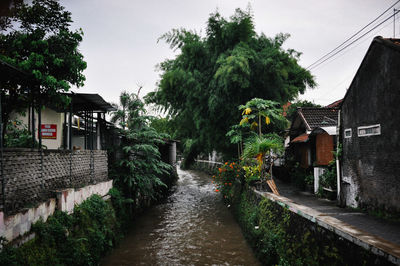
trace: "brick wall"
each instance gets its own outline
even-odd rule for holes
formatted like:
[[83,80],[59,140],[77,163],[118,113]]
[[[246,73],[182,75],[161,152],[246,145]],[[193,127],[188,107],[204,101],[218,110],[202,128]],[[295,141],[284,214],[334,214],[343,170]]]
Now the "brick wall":
[[316,161],[317,165],[328,165],[330,161],[334,160],[333,159],[333,155],[332,151],[334,150],[333,141],[333,137],[326,133],[322,133],[324,134],[318,134],[316,137]]
[[[108,180],[108,175],[107,152],[102,150],[88,151],[77,151],[43,150],[42,152],[25,150],[6,150],[3,154],[3,161],[5,184],[5,210],[7,214],[16,212],[22,209],[36,204],[45,201],[54,195],[54,191],[58,189],[75,187],[75,188]],[[2,200],[2,194],[0,200]]]

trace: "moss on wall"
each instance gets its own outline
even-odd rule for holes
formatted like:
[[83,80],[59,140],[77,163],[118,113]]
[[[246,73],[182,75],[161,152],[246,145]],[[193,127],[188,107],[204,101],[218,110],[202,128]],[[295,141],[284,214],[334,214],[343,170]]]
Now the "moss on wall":
[[[108,252],[118,241],[122,235],[122,223],[128,219],[129,213],[123,213],[121,209],[126,202],[115,189],[111,191],[112,197],[112,201],[104,201],[99,195],[93,195],[74,209],[74,213],[71,216],[64,212],[58,211],[45,222],[39,221],[32,226],[31,232],[35,234],[35,237],[18,248],[13,247],[11,244],[5,245],[0,255],[0,265],[96,265],[102,256]],[[116,212],[120,215],[117,220]]]
[[229,197],[225,197],[232,206],[233,212],[242,229],[244,234],[259,260],[264,265],[380,265],[386,265],[390,264],[385,258],[377,256],[325,229],[280,205],[266,198],[262,198],[254,193],[250,188],[242,187],[238,181],[228,193],[233,196]]

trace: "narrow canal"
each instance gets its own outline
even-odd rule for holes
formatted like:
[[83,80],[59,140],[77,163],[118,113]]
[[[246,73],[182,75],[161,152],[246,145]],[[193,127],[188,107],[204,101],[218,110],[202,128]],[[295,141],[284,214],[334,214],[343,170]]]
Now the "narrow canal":
[[165,203],[155,206],[136,220],[129,234],[113,252],[102,261],[101,265],[259,265],[228,208],[224,204],[219,194],[215,192],[210,178],[205,174],[193,171],[186,171],[178,170],[179,179],[173,193]]

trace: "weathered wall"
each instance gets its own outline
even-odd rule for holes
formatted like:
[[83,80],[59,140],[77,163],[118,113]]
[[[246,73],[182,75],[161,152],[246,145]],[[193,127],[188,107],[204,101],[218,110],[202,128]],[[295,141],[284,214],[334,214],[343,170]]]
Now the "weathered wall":
[[66,189],[57,191],[57,198],[51,198],[35,207],[25,209],[22,211],[13,215],[6,216],[4,212],[0,212],[0,237],[5,237],[9,242],[21,236],[30,231],[32,224],[36,222],[40,219],[46,221],[48,217],[52,215],[56,209],[70,213],[72,213],[75,206],[80,204],[89,197],[95,194],[105,197],[112,187],[112,180],[92,185],[77,189]]
[[397,245],[367,233],[326,214],[296,203],[289,199],[266,192],[262,192],[248,188],[241,189],[238,185],[233,192],[232,207],[233,212],[240,225],[245,236],[263,265],[275,265],[283,261],[287,265],[400,265],[400,252]]
[[331,136],[327,133],[322,133],[324,134],[318,134],[316,137],[316,161],[317,165],[328,165],[330,161],[334,160],[333,159],[333,155],[332,151],[334,150],[333,141],[333,137]]
[[81,151],[43,150],[42,153],[36,151],[6,150],[3,155],[3,160],[5,184],[5,211],[8,213],[13,213],[21,209],[44,201],[53,196],[56,189],[76,187],[81,187],[103,181],[108,180],[108,175],[107,152],[102,150],[88,151],[90,150]]
[[80,204],[92,195],[96,194],[101,196],[105,196],[113,186],[113,180],[103,182],[93,185],[89,185],[81,188],[75,189],[74,188],[59,190],[56,192],[57,200],[57,209],[63,211],[70,213],[72,213],[75,206]]
[[[352,129],[352,135],[349,139],[342,137],[343,143],[342,194],[343,204],[355,207],[359,206],[385,209],[391,211],[400,212],[400,118],[398,106],[400,102],[400,77],[399,73],[400,65],[400,47],[396,48],[389,47],[376,40],[371,46],[344,100],[341,111],[342,124],[341,135],[345,129]],[[381,129],[381,135],[359,137],[357,133],[357,127],[362,126],[375,125],[380,123]]]

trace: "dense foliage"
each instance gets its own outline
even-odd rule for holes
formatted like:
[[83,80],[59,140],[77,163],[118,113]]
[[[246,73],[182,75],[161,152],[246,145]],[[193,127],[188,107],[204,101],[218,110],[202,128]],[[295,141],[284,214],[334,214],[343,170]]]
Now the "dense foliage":
[[353,243],[342,238],[336,234],[312,222],[289,210],[287,206],[282,205],[267,198],[262,198],[254,193],[252,189],[248,187],[242,178],[235,178],[231,186],[226,186],[220,190],[224,197],[225,202],[230,205],[234,215],[242,229],[243,233],[262,265],[367,265],[371,264],[378,265],[387,265],[386,258],[378,256]]
[[122,158],[118,160],[112,175],[116,185],[124,194],[124,196],[134,200],[136,206],[140,205],[140,201],[153,200],[159,198],[166,189],[168,187],[162,179],[169,180],[173,174],[172,167],[168,164],[162,161],[158,145],[164,145],[167,135],[158,133],[155,129],[149,126],[151,117],[146,114],[143,102],[139,99],[137,95],[124,92],[120,96],[121,102],[121,107],[113,115],[112,121],[120,122],[121,130],[120,132],[123,137],[122,149],[123,151]]
[[71,216],[64,212],[56,211],[55,214],[49,217],[46,223],[39,221],[33,225],[32,230],[36,237],[29,241],[17,249],[7,244],[0,254],[0,265],[97,265],[101,257],[115,245],[120,236],[120,224],[116,218],[114,209],[110,203],[106,203],[99,195],[94,195],[75,208],[74,212]]
[[26,4],[22,1],[15,1],[15,5],[9,12],[8,16],[2,18],[0,25],[2,30],[0,34],[0,60],[18,68],[26,73],[26,79],[22,79],[12,76],[7,76],[2,82],[2,90],[3,108],[3,124],[7,121],[12,110],[24,110],[33,97],[38,101],[58,103],[65,103],[66,99],[60,96],[60,93],[68,91],[71,85],[82,86],[85,78],[82,73],[87,64],[83,61],[83,55],[78,51],[78,46],[82,39],[83,34],[82,30],[71,30],[70,26],[72,22],[71,13],[67,11],[55,0],[33,0]]
[[[4,146],[6,147],[21,148],[28,147],[32,145],[32,134],[27,128],[20,120],[16,119],[15,121],[8,121],[7,125],[6,126],[6,130],[7,134],[5,134],[4,139]],[[38,146],[38,143],[35,143],[35,146]]]
[[226,132],[239,119],[236,107],[255,97],[273,100],[281,104],[293,99],[300,93],[304,92],[307,86],[311,87],[315,85],[313,78],[310,73],[297,64],[300,54],[291,49],[286,50],[281,47],[289,35],[279,34],[274,38],[268,38],[263,33],[259,35],[255,33],[252,15],[248,12],[238,9],[228,21],[217,12],[211,15],[208,20],[205,37],[201,36],[195,32],[183,29],[175,29],[165,34],[161,38],[170,44],[171,48],[181,50],[175,59],[165,61],[160,64],[161,78],[156,91],[147,95],[147,102],[156,103],[169,113],[178,123],[180,138],[184,141],[190,141],[190,145],[186,145],[190,150],[185,154],[194,156],[201,152],[208,152],[215,149],[231,156],[235,153],[235,147],[230,144],[225,137]]

